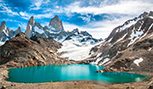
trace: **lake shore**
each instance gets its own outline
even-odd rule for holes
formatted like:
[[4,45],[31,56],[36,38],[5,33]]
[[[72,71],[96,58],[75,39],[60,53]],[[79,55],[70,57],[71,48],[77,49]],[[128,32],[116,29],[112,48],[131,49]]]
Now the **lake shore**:
[[[9,89],[133,89],[131,88],[136,89],[148,89],[148,87],[152,82],[153,84],[153,77],[149,78],[148,80],[139,82],[123,83],[107,85],[108,84],[104,82],[88,81],[83,81],[85,80],[77,81],[70,81],[54,82],[38,83],[21,83],[9,82],[4,79],[8,78],[8,73],[7,69],[9,68],[0,68],[0,88]],[[153,76],[153,73],[138,72],[137,74],[141,74],[146,75]],[[137,73],[135,72],[129,72],[132,73]]]
[[[0,88],[9,89],[133,89],[131,88],[136,89],[149,89],[147,88],[152,82],[153,84],[153,77],[152,77],[149,79],[148,80],[139,82],[125,83],[116,84],[106,85],[104,83],[102,84],[98,82],[90,81],[70,81],[54,82],[38,83],[19,83],[9,82],[4,79],[8,78],[8,73],[7,68],[0,68]],[[140,74],[153,76],[153,73],[137,73]]]

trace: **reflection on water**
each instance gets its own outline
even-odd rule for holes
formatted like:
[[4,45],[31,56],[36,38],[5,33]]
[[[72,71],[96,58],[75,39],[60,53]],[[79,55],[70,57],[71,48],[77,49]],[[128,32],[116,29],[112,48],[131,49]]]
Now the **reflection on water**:
[[112,83],[129,82],[135,82],[145,80],[143,79],[148,78],[145,76],[136,74],[124,73],[107,72],[101,73],[96,73],[95,71],[99,70],[104,68],[105,67],[94,65],[88,65],[79,64],[75,65],[53,65],[41,66],[33,67],[19,68],[9,69],[9,77],[11,77],[6,80],[9,81],[16,82],[33,83],[48,82],[53,81],[53,82],[57,81],[61,81],[82,80],[88,80],[99,81],[107,84],[108,83]]

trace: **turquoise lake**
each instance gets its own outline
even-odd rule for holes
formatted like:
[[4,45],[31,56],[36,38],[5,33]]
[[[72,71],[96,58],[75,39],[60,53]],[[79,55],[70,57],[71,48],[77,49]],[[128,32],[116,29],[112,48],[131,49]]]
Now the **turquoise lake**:
[[53,81],[51,82],[62,81],[67,81],[84,80],[103,81],[106,82],[114,83],[131,82],[135,82],[142,81],[148,77],[146,76],[137,74],[123,73],[108,72],[100,73],[96,73],[96,71],[104,68],[105,67],[95,65],[79,64],[75,65],[53,65],[39,66],[33,67],[17,68],[9,69],[9,78],[5,80],[13,82],[28,83],[35,83],[48,82]]

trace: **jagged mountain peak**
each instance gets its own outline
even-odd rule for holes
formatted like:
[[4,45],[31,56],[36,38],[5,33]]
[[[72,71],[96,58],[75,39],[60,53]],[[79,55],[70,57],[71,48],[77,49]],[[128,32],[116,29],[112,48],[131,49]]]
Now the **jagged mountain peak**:
[[[123,24],[113,29],[109,36],[107,37],[106,41],[112,40],[110,39],[116,35],[119,35],[120,33],[125,34],[123,33],[128,33],[129,36],[131,33],[132,32],[129,32],[129,29],[135,29],[133,28],[136,27],[135,31],[136,31],[141,28],[138,27],[142,25],[140,24],[144,25],[142,24],[144,23],[148,23],[148,19],[150,21],[152,18],[153,20],[153,13],[151,10],[148,14],[148,12],[145,12],[140,15],[139,16],[132,19],[128,20]],[[151,25],[149,22],[148,26]],[[119,37],[120,36],[116,37],[119,38]],[[143,24],[145,25],[147,24]],[[145,26],[141,26],[143,27]],[[131,31],[133,30],[130,30]],[[146,30],[145,31],[146,33]]]
[[64,30],[63,26],[62,21],[61,22],[57,14],[56,16],[55,16],[55,17],[50,20],[49,25],[50,26],[51,26],[57,30],[60,31],[60,30]]
[[7,25],[6,24],[4,20],[1,24],[1,26]]
[[21,33],[21,27],[17,27],[19,28],[14,32],[18,33]]
[[148,16],[148,12],[146,12],[142,13],[142,14],[138,16],[138,18],[142,18],[146,16],[147,14]]
[[[92,64],[97,64],[108,67],[109,68],[113,68],[117,70],[126,71],[134,71],[141,70],[146,71],[151,70],[151,67],[147,66],[149,65],[153,65],[153,63],[149,61],[153,60],[152,59],[153,50],[153,22],[152,11],[148,13],[146,12],[145,12],[139,16],[133,19],[131,19],[127,21],[122,25],[119,26],[112,30],[111,34],[108,36],[107,40],[104,41],[100,44],[96,46],[91,49],[90,54],[91,55],[87,60],[89,61],[90,60]],[[141,60],[139,59],[143,60],[142,65],[139,61],[139,63],[135,63],[136,60]]]
[[60,20],[58,15],[57,15],[50,20],[50,24],[51,24],[53,20],[60,21]]
[[153,11],[150,11],[149,16],[153,16]]
[[86,31],[81,31],[80,34],[84,34],[82,35],[91,37],[93,36]]
[[3,21],[2,23],[1,21],[0,30],[3,31],[1,30],[6,30],[7,29],[5,21]]
[[34,16],[31,16],[30,20],[28,21],[32,24],[34,24]]

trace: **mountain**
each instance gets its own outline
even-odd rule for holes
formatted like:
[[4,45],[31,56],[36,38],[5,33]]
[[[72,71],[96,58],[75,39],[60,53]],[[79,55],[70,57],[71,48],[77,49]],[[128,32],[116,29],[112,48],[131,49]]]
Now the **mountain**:
[[61,48],[62,44],[53,40],[53,38],[43,38],[36,35],[30,38],[28,37],[23,33],[19,33],[14,37],[7,41],[6,42],[4,45],[0,46],[1,51],[0,54],[0,63],[1,67],[5,67],[3,66],[10,67],[21,67],[36,66],[45,65],[49,65],[54,64],[52,65],[66,64],[70,64],[72,63],[68,61],[63,58],[59,57],[56,52],[57,52],[57,49]]
[[64,57],[65,57],[69,60],[76,60],[74,61],[85,60],[83,59],[87,58],[91,48],[103,40],[99,39],[96,39],[91,36],[88,32],[84,31],[79,32],[78,29],[75,29],[71,32],[74,33],[65,38],[65,40],[61,43],[63,44],[62,48],[57,51],[60,53],[65,53],[61,56]]
[[63,26],[62,21],[60,21],[58,16],[56,15],[55,17],[50,20],[49,26],[51,26],[57,30],[58,31],[64,30]]
[[[61,22],[59,18],[56,14],[56,16],[50,20],[49,25],[43,27],[40,23],[34,21],[34,17],[32,16],[28,22],[26,32],[25,30],[25,34],[29,37],[31,37],[35,35],[36,33],[39,37],[40,36],[44,38],[52,37],[55,40],[62,43],[63,45],[63,47],[58,51],[60,55],[61,53],[63,58],[64,57],[65,57],[69,59],[70,60],[80,60],[85,59],[88,55],[90,50],[89,49],[95,45],[95,44],[100,42],[101,41],[103,40],[101,39],[96,39],[91,36],[93,35],[91,35],[86,31],[82,31],[80,32],[77,28],[71,31],[65,31],[63,27],[62,20]],[[78,55],[78,53],[81,53],[79,52],[83,52],[83,54]],[[80,51],[83,50],[85,51]],[[68,49],[70,50],[67,50]]]
[[0,42],[4,42],[10,39],[16,35],[17,34],[21,32],[21,28],[20,27],[15,31],[14,31],[7,27],[5,21],[3,21],[0,26]]
[[[58,52],[58,54],[63,54],[60,56],[68,58],[70,60],[82,60],[88,57],[89,52],[91,48],[92,47],[98,43],[102,41],[102,39],[97,39],[93,38],[91,34],[90,34],[86,31],[79,31],[77,28],[71,31],[65,31],[63,26],[62,22],[57,15],[55,17],[51,19],[48,25],[44,26],[43,26],[39,23],[36,21],[34,21],[34,16],[31,17],[27,24],[26,31],[24,33],[30,38],[36,35],[44,38],[48,38],[51,37],[55,40],[62,43],[63,45],[63,46]],[[6,32],[10,33],[6,35],[10,38],[7,39],[10,39],[15,36],[15,34],[22,32],[20,27],[14,32],[11,31],[13,30],[6,30],[6,29],[10,29],[5,27],[7,26],[5,24],[3,27],[3,29],[5,28],[6,31],[4,32],[8,31]],[[1,39],[6,36],[2,36],[0,37]],[[78,55],[79,52],[84,52],[82,53]],[[0,42],[1,45],[5,43]],[[2,24],[4,24],[5,23],[3,21]],[[7,40],[3,40],[4,42]],[[68,49],[70,50],[65,50]],[[14,35],[11,35],[12,34]],[[69,48],[70,47],[72,48]],[[70,54],[71,53],[73,54]]]
[[90,57],[89,57],[83,62],[85,63],[98,64],[106,67],[107,70],[107,67],[109,71],[115,71],[119,70],[120,71],[124,71],[149,72],[153,72],[152,68],[153,62],[152,57],[153,59],[153,13],[151,10],[149,13],[145,12],[139,16],[134,18],[127,21],[123,24],[113,29],[112,31],[105,41],[104,41],[98,45],[97,45],[90,50]]
[[[28,22],[27,27],[25,33],[28,37],[31,37],[35,35],[36,33],[39,37],[40,36],[44,38],[52,37],[57,41],[62,42],[68,39],[68,37],[69,37],[73,35],[78,35],[75,33],[78,33],[79,35],[79,30],[77,29],[72,30],[74,31],[65,31],[63,27],[62,20],[61,22],[59,18],[56,14],[56,16],[50,20],[49,25],[43,27],[40,23],[36,22],[34,22],[34,17],[32,16]],[[88,32],[84,31],[83,30],[80,34],[82,34],[84,36],[88,36],[95,41],[96,39],[93,38]]]

